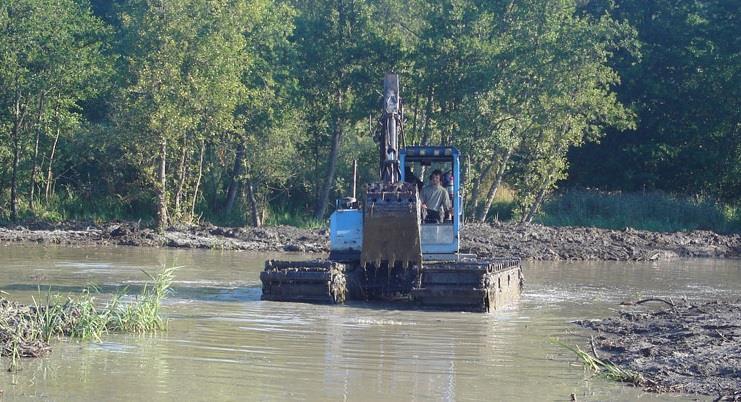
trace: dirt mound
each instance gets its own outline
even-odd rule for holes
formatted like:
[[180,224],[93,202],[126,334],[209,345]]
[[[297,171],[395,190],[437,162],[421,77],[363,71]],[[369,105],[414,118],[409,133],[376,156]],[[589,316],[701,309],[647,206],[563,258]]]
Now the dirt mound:
[[[741,258],[741,235],[721,235],[706,231],[659,233],[627,229],[618,231],[592,228],[505,224],[467,224],[461,233],[461,251],[470,252],[487,257],[517,257],[536,260],[596,260],[641,261],[664,260],[680,257]],[[327,229],[303,229],[287,226],[255,228],[230,228],[210,225],[174,226],[161,233],[133,222],[113,222],[99,225],[88,222],[68,222],[53,224],[41,222],[9,227],[0,229],[0,242],[33,242],[45,244],[84,245],[117,245],[263,251],[325,253],[329,252],[329,234]]]
[[601,320],[577,321],[578,325],[598,331],[594,339],[601,358],[607,358],[621,368],[640,373],[643,377],[645,389],[656,392],[679,392],[711,395],[723,400],[741,400],[741,299],[730,301],[716,301],[702,304],[663,302],[670,307],[652,311],[624,311],[617,317]]

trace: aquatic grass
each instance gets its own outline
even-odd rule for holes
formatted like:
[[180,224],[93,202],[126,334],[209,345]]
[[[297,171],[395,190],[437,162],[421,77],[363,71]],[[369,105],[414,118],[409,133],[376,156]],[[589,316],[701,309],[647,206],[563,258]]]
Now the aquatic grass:
[[597,357],[595,351],[594,355],[584,351],[577,345],[573,346],[556,340],[555,343],[573,352],[584,367],[595,373],[595,375],[608,380],[627,383],[638,386],[646,382],[644,377],[639,373],[624,369],[619,367],[610,361],[605,359],[601,359]]
[[147,333],[165,329],[166,325],[161,316],[160,311],[161,303],[171,291],[171,285],[174,278],[174,273],[177,267],[171,267],[163,270],[155,276],[144,272],[151,280],[144,285],[141,293],[133,303],[122,303],[122,293],[117,294],[110,302],[107,309],[110,313],[108,325],[109,330],[118,332]]
[[33,297],[33,305],[37,315],[36,320],[40,333],[41,340],[47,343],[51,341],[55,334],[63,333],[64,329],[64,305],[58,301],[60,297],[51,293],[51,288],[48,288],[46,296],[46,301],[43,306],[38,303],[35,297]]
[[95,297],[91,294],[91,290],[85,289],[80,296],[75,300],[70,298],[65,305],[68,308],[62,312],[63,316],[68,319],[68,326],[64,334],[68,336],[85,340],[91,339],[96,341],[100,341],[102,336],[108,329],[108,324],[110,316],[110,310],[106,309],[99,310],[96,306]]
[[161,303],[171,291],[171,287],[177,267],[169,267],[154,275],[144,272],[148,278],[139,294],[130,302],[125,302],[126,288],[116,294],[104,305],[100,308],[95,296],[99,294],[97,287],[89,286],[78,296],[64,298],[47,290],[45,303],[39,303],[34,297],[32,305],[22,305],[0,297],[0,355],[10,359],[9,370],[16,370],[21,357],[40,357],[50,350],[49,343],[52,339],[64,336],[86,340],[100,341],[103,335],[110,332],[136,333],[140,334],[165,330],[167,325],[161,315]]

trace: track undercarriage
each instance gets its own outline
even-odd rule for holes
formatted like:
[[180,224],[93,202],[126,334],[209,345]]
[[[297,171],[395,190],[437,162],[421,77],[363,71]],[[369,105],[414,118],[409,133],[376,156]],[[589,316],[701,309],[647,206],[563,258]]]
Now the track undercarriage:
[[387,265],[362,267],[359,262],[340,262],[328,260],[296,261],[267,261],[261,276],[263,287],[263,300],[340,304],[350,300],[377,300],[399,302],[406,306],[448,310],[485,312],[497,309],[518,299],[522,289],[523,281],[519,259],[483,259],[470,258],[457,261],[430,262],[405,268]]

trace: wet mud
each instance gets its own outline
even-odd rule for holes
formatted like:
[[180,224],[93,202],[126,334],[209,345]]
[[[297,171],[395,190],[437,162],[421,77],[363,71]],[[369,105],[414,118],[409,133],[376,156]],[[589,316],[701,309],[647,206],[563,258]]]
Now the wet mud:
[[708,231],[698,231],[667,233],[643,231],[633,229],[613,230],[583,227],[551,227],[539,225],[529,225],[523,226],[511,224],[485,225],[469,224],[462,232],[462,249],[481,255],[503,255],[536,260],[567,260],[582,261],[587,260],[642,261],[669,260],[680,257],[737,258],[741,257],[741,235],[723,235]]
[[258,251],[270,252],[275,251],[317,253],[328,252],[329,231],[304,229],[287,226],[282,226],[259,228],[233,228],[210,225],[178,226],[171,227],[161,233],[151,228],[144,227],[134,222],[118,222],[99,225],[81,222],[67,222],[58,224],[36,223],[0,228],[0,244],[10,242],[67,245],[71,246],[106,245],[187,248]]
[[[539,225],[489,224],[470,224],[464,227],[461,236],[461,251],[473,253],[483,257],[515,257],[534,260],[565,260],[580,261],[589,260],[644,261],[669,260],[680,257],[741,258],[741,235],[723,235],[708,231],[665,233],[642,231],[631,229],[617,230],[577,227],[550,227]],[[84,222],[67,222],[59,224],[33,223],[0,228],[0,243],[27,242],[78,246],[87,245],[115,245],[260,251],[273,252],[277,251],[313,253],[327,253],[329,249],[329,232],[325,229],[303,229],[287,226],[255,228],[229,228],[206,224],[202,225],[172,227],[161,233],[133,222],[117,222],[98,225]]]
[[601,320],[576,321],[578,325],[597,331],[593,339],[594,352],[602,359],[608,359],[618,367],[640,373],[643,379],[640,385],[650,392],[678,392],[707,395],[719,400],[741,401],[741,299],[703,303],[657,299],[649,299],[640,305],[621,312],[619,316]]

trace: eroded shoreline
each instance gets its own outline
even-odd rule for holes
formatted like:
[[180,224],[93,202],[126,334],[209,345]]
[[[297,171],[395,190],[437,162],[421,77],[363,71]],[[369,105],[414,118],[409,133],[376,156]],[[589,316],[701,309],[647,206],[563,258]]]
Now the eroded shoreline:
[[[741,258],[741,234],[723,235],[708,231],[661,233],[630,229],[613,230],[579,227],[550,227],[539,225],[520,225],[504,223],[492,225],[484,224],[468,224],[461,233],[461,251],[474,253],[484,257],[506,256],[532,260],[550,260],[583,261],[588,260],[639,261],[670,260],[674,258]],[[34,243],[47,245],[91,246],[102,245],[215,249],[272,252],[328,253],[329,249],[329,232],[325,229],[304,229],[287,226],[255,228],[233,228],[210,225],[171,227],[162,234],[133,222],[113,222],[99,225],[81,222],[66,222],[57,224],[37,223],[0,228],[0,243]]]

